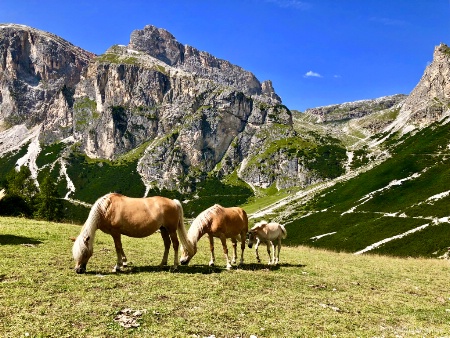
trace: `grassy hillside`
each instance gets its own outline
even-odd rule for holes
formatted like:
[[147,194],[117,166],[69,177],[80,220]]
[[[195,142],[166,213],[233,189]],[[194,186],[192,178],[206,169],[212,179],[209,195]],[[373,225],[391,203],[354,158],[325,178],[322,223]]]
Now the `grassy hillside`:
[[[208,267],[209,254],[208,241],[204,237],[199,243],[199,251],[189,266],[183,266],[175,273],[166,268],[157,268],[162,257],[163,245],[158,233],[144,239],[124,238],[124,249],[132,265],[124,272],[116,274],[110,272],[115,260],[112,238],[100,232],[96,236],[94,255],[88,265],[88,274],[77,276],[73,270],[70,238],[79,234],[80,226],[49,223],[13,218],[0,218],[0,330],[3,337],[40,336],[117,337],[121,336],[136,337],[248,337],[252,335],[259,337],[397,337],[435,337],[447,335],[450,304],[448,261],[424,259],[402,259],[368,255],[360,256],[301,247],[282,247],[280,267],[256,264],[253,248],[245,251],[245,264],[241,269],[225,270],[219,243],[216,243],[217,267]],[[137,318],[138,327],[125,329],[114,320],[120,311],[127,309],[141,310],[142,315]],[[173,261],[173,250],[168,260]]]
[[372,249],[370,252],[404,256],[434,256],[442,254],[450,244],[450,226],[448,218],[450,214],[450,152],[447,146],[450,142],[450,124],[437,123],[413,135],[407,135],[400,139],[392,139],[388,148],[391,157],[376,167],[352,179],[337,184],[323,191],[307,203],[298,200],[283,208],[277,210],[278,214],[274,216],[286,223],[290,234],[288,241],[291,245],[303,244],[340,251],[355,252],[364,249],[368,246],[387,239],[393,239]]

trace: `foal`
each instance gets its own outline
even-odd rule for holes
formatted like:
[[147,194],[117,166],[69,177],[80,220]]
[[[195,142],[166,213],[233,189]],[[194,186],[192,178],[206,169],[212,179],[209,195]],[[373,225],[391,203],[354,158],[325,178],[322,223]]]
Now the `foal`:
[[[256,254],[256,258],[259,263],[261,262],[258,252],[258,247],[261,242],[266,244],[269,257],[268,265],[277,265],[279,261],[279,257],[281,248],[281,239],[287,238],[287,232],[284,226],[278,223],[273,222],[269,223],[263,220],[255,224],[250,230],[248,234],[248,245],[250,249],[256,241],[255,250]],[[278,249],[277,255],[275,255],[275,248],[273,242],[272,241],[276,240]],[[273,254],[271,257],[270,246],[272,249]]]

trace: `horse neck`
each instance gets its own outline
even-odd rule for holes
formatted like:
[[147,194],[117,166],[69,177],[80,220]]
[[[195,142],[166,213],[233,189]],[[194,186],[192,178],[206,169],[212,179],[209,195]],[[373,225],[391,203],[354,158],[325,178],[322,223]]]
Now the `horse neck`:
[[85,237],[89,236],[90,238],[89,243],[89,247],[92,248],[93,246],[96,231],[106,209],[106,204],[105,204],[108,194],[96,201],[96,202],[91,209],[88,218],[83,226],[82,231],[81,229],[81,234]]
[[207,232],[206,229],[204,222],[198,222],[194,221],[189,229],[189,230],[187,234],[188,239],[195,248],[196,250],[198,240]]

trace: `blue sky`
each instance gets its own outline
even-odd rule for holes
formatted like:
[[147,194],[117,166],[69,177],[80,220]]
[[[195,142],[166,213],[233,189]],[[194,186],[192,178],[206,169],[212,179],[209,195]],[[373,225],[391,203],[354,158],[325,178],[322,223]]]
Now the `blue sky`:
[[442,42],[450,45],[450,0],[221,0],[130,0],[126,1],[86,0],[59,2],[44,0],[1,0],[0,22],[24,24],[56,34],[78,46],[100,55],[113,44],[127,44],[132,31],[150,24],[167,30],[173,34],[179,42],[190,45],[240,66],[254,73],[260,81],[270,79],[287,107],[302,111],[307,108],[372,98],[400,93],[408,94],[419,81],[426,67],[432,60],[434,47]]

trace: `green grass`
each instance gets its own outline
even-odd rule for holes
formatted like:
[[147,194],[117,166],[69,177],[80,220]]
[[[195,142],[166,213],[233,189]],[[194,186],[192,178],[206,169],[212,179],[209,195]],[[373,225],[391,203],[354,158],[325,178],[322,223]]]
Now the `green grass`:
[[[298,214],[289,211],[281,221],[288,224],[289,242],[295,244],[309,245],[341,251],[355,252],[383,239],[398,235],[422,225],[431,223],[433,217],[440,218],[450,216],[448,204],[450,197],[446,197],[436,201],[427,201],[431,197],[450,190],[450,154],[444,145],[450,142],[450,125],[437,123],[413,135],[405,135],[399,142],[390,144],[392,157],[374,168],[352,179],[337,184],[325,190],[301,207],[291,206],[291,210],[297,210]],[[392,241],[378,248],[373,252],[392,255],[417,257],[421,256],[432,257],[443,253],[450,244],[448,233],[449,223],[443,223]],[[337,233],[311,242],[311,237],[327,234],[333,232]],[[402,215],[407,217],[384,217],[383,213]],[[391,182],[402,180],[402,184],[389,186]],[[340,216],[350,210],[354,211]]]
[[[369,255],[358,256],[301,247],[283,247],[281,253],[281,265],[275,268],[256,263],[253,250],[247,249],[245,255],[246,264],[240,269],[225,270],[219,243],[216,243],[217,267],[208,268],[209,252],[208,242],[204,237],[199,243],[199,251],[188,266],[181,266],[178,272],[171,272],[169,268],[158,268],[164,246],[158,233],[144,239],[123,238],[124,248],[132,265],[122,273],[114,274],[110,272],[115,260],[112,238],[100,232],[96,235],[95,252],[88,265],[88,274],[75,275],[71,253],[72,242],[69,238],[78,235],[81,227],[65,224],[48,223],[14,218],[0,218],[0,331],[3,337],[205,337],[213,335],[220,337],[340,337],[441,337],[447,336],[450,304],[448,261],[425,259],[403,259]],[[119,311],[126,308],[144,311],[137,329],[123,329],[114,319]],[[262,248],[260,253],[265,260],[266,251]],[[172,249],[168,261],[173,262]]]

